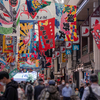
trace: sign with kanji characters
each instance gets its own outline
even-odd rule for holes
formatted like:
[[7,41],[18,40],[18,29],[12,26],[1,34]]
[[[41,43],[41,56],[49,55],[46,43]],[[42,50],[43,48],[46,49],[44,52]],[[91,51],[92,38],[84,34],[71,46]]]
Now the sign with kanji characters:
[[63,6],[63,5],[55,3],[57,4],[55,4],[56,10],[56,17],[57,15],[55,23],[56,27],[56,34],[60,35],[59,36],[59,39],[66,41],[75,41],[77,38],[77,34],[76,19],[76,11],[77,7],[76,6],[68,5]]
[[99,50],[100,50],[100,24],[99,24],[95,26],[93,31],[92,32],[93,37],[96,43]]
[[62,53],[62,61],[63,63],[66,62],[66,53]]
[[73,45],[73,50],[79,50],[79,45]]
[[39,50],[45,50],[45,51],[49,49],[55,48],[55,30],[54,26],[55,22],[55,18],[50,19],[41,21],[38,21],[38,25],[39,29],[38,27],[39,33]]
[[72,50],[66,50],[66,55],[71,55],[72,54]]

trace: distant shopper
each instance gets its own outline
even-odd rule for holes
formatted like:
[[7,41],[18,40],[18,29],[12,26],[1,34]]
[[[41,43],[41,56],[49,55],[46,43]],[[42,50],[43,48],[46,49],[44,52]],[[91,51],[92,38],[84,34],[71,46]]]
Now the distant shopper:
[[69,78],[69,85],[72,89],[72,94],[71,99],[74,99],[72,100],[76,99],[75,91],[76,85],[77,84],[73,83],[72,78]]
[[21,81],[20,85],[24,90],[25,86],[25,85],[23,81]]
[[39,79],[38,82],[39,85],[34,88],[34,100],[38,100],[38,96],[39,96],[41,92],[45,87],[43,84],[43,79]]
[[60,100],[60,95],[58,90],[57,92],[57,88],[55,86],[55,81],[54,80],[50,80],[49,83],[49,87],[46,88],[42,90],[41,94],[39,95],[38,100]]
[[27,82],[27,85],[25,91],[25,95],[27,95],[27,100],[32,100],[33,91],[33,87],[30,82]]
[[80,89],[79,88],[80,96],[80,100],[81,100],[84,92],[84,84],[82,82]]
[[23,96],[24,92],[22,90],[20,86],[20,83],[18,86],[18,90],[17,88],[18,92],[18,100],[23,100]]
[[17,90],[18,86],[18,83],[10,79],[9,78],[9,74],[7,72],[3,71],[1,71],[0,74],[0,82],[4,85],[6,85],[6,89],[3,95],[4,96],[0,96],[0,100],[18,100],[18,94]]
[[98,78],[96,74],[92,74],[90,77],[91,86],[85,88],[84,93],[82,99],[83,100],[100,100],[100,86],[98,84]]
[[68,81],[66,84],[66,85],[62,90],[62,92],[63,100],[71,100],[72,92],[71,86],[70,88]]
[[62,90],[65,86],[65,80],[62,80],[61,85],[59,86],[59,90],[61,97],[62,95]]

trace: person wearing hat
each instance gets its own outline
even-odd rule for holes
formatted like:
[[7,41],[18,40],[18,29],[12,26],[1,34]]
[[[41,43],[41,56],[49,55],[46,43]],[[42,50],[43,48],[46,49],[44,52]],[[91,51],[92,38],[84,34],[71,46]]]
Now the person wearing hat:
[[38,82],[39,85],[34,88],[34,100],[38,100],[38,96],[39,96],[41,92],[45,87],[43,84],[43,79],[39,79]]
[[51,80],[47,83],[49,83],[49,87],[42,90],[41,94],[39,95],[38,100],[60,100],[60,94],[56,87],[55,86],[55,81],[53,80]]

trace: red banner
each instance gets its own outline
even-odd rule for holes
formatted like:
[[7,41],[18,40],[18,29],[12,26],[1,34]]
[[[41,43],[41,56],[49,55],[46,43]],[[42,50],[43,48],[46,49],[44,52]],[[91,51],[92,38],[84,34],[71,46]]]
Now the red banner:
[[100,50],[100,24],[99,24],[95,26],[93,31],[92,32],[93,37],[96,43],[99,50]]
[[55,24],[55,18],[50,19],[41,21],[38,21],[39,33],[39,50],[46,50],[50,49],[55,48],[55,26],[54,28]]

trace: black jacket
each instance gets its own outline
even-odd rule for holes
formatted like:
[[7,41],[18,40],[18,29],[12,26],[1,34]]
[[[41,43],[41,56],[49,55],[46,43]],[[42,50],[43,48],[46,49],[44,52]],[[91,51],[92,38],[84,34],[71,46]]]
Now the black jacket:
[[38,96],[39,96],[41,92],[45,87],[44,85],[39,85],[35,87],[34,96],[34,100],[38,100]]
[[11,82],[7,84],[6,89],[4,95],[0,97],[0,100],[18,100],[18,94],[17,90],[18,86],[18,83],[12,80]]

